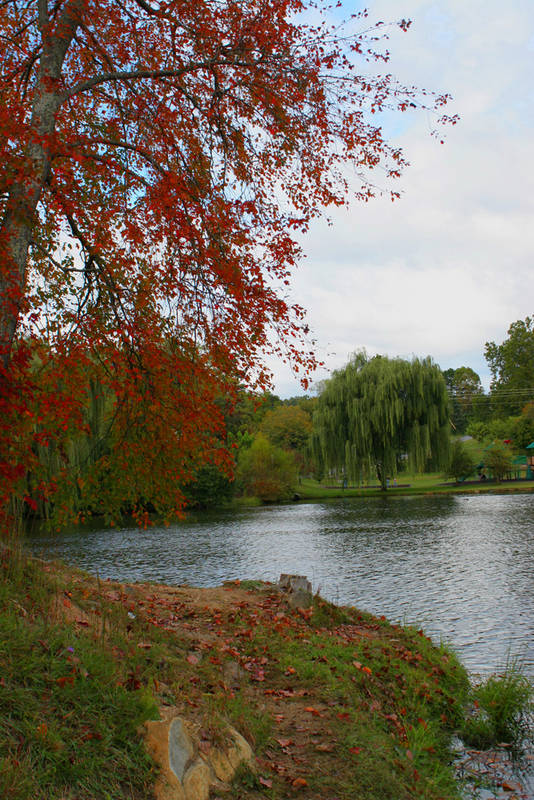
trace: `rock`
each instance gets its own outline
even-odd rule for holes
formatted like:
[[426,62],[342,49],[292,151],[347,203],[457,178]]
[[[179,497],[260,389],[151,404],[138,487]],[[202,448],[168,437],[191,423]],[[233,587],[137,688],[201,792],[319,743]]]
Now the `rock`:
[[234,767],[233,767],[227,754],[223,751],[215,749],[209,753],[209,761],[214,772],[218,780],[226,783],[231,781],[235,771]]
[[195,754],[195,749],[190,736],[186,730],[182,718],[176,718],[171,721],[169,731],[168,741],[169,763],[171,769],[181,782],[187,767],[193,759]]
[[177,715],[177,709],[163,709],[162,714],[163,719],[156,721],[147,721],[144,726],[145,730],[145,745],[148,752],[161,768],[154,790],[154,794],[157,800],[187,800],[182,785],[175,772],[171,767],[169,759],[169,738],[170,728]]
[[227,755],[231,765],[235,771],[239,765],[243,762],[247,763],[250,766],[252,766],[252,759],[253,755],[251,747],[241,734],[233,728],[229,727],[229,732],[234,742],[234,746],[227,751]]
[[183,780],[183,788],[186,800],[208,800],[212,781],[212,774],[208,764],[198,759],[187,771]]
[[154,791],[156,800],[208,800],[210,790],[223,791],[229,789],[228,784],[232,779],[238,766],[244,761],[252,767],[253,756],[250,744],[233,728],[228,725],[227,732],[231,745],[225,749],[212,747],[204,751],[189,723],[180,717],[176,708],[162,707],[160,711],[162,720],[145,722],[145,742],[148,752],[160,766],[160,773]]

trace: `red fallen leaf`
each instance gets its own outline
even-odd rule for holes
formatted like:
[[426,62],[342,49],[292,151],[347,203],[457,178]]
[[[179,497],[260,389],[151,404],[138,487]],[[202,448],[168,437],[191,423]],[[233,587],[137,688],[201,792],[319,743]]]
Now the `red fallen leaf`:
[[308,785],[306,779],[300,777],[295,779],[294,779],[291,784],[294,788],[302,788]]
[[64,607],[69,608],[70,608],[72,604],[71,603],[67,598],[63,598],[63,603]]
[[414,756],[410,749],[406,750],[406,757],[409,759],[407,760],[413,761]]
[[81,620],[77,619],[76,622],[76,624],[81,625],[79,626],[88,627],[89,626],[89,622],[85,620]]
[[282,748],[285,748],[293,744],[293,740],[289,739],[275,739]]
[[74,683],[74,678],[71,674],[70,676],[66,676],[62,677],[56,679],[56,683],[62,688],[64,687],[67,682],[71,685],[75,684]]
[[519,783],[513,782],[514,783],[504,780],[501,785],[501,787],[505,790],[503,791],[512,792],[517,792],[521,791],[521,786]]
[[362,664],[358,661],[353,661],[353,666],[357,669],[362,669]]
[[152,647],[152,643],[140,642],[136,646],[140,649],[149,649]]
[[272,780],[270,779],[266,779],[261,776],[259,778],[259,783],[264,786],[268,788],[272,788]]
[[311,714],[315,716],[321,716],[320,712],[315,708],[310,706],[311,707],[306,707],[305,706],[304,711]]
[[347,712],[340,712],[337,714],[337,718],[341,720],[346,720],[346,721],[350,720],[350,714]]
[[194,654],[190,654],[186,657],[186,661],[192,665],[197,665],[200,661],[199,657]]
[[362,749],[363,748],[354,746],[349,748],[349,752],[355,754],[357,754],[361,752]]
[[285,675],[289,675],[296,674],[296,670],[294,667],[290,666],[286,669]]

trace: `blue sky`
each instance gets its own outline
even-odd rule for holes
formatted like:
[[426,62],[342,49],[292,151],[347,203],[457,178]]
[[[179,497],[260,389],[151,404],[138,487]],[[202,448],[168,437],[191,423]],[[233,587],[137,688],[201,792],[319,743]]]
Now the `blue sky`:
[[[384,121],[391,141],[402,146],[411,164],[398,183],[403,198],[394,204],[386,197],[333,212],[331,226],[319,221],[302,241],[306,256],[294,276],[292,298],[306,308],[318,355],[330,370],[342,366],[357,348],[402,357],[431,355],[442,368],[470,365],[488,387],[490,375],[483,355],[485,341],[503,341],[510,323],[534,313],[534,3],[530,0],[510,0],[505,4],[490,0],[376,0],[368,5],[371,20],[413,19],[409,33],[393,32],[388,46],[393,56],[386,69],[405,82],[454,95],[448,111],[461,114],[460,124],[448,129],[444,146],[429,135],[433,122],[425,113]],[[284,366],[272,362],[276,392],[283,397],[302,393],[298,382]],[[328,377],[328,369],[316,372],[316,381]],[[344,2],[347,13],[356,10],[356,4]]]

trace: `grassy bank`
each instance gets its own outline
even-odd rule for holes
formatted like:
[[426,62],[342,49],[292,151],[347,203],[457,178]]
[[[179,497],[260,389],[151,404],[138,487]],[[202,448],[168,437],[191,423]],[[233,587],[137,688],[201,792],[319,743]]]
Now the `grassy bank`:
[[0,593],[0,796],[6,800],[139,800],[149,798],[158,770],[145,753],[138,726],[164,705],[174,706],[198,726],[205,749],[218,739],[223,721],[230,721],[250,742],[256,758],[256,771],[241,771],[228,793],[233,799],[380,800],[459,798],[458,790],[450,767],[448,746],[452,732],[462,726],[469,689],[465,671],[448,649],[434,646],[419,630],[393,625],[352,608],[337,608],[315,596],[311,608],[293,609],[273,585],[252,582],[234,583],[213,589],[115,584],[55,565],[43,564],[3,551]]
[[442,474],[435,473],[412,476],[404,475],[397,479],[398,486],[391,485],[385,494],[378,486],[359,487],[349,486],[344,489],[341,484],[337,485],[333,482],[325,485],[327,481],[320,483],[312,479],[303,479],[295,491],[302,500],[309,500],[348,497],[401,496],[446,494],[483,494],[506,493],[534,493],[534,480],[506,480],[499,483],[495,481],[466,481],[459,483],[445,481]]

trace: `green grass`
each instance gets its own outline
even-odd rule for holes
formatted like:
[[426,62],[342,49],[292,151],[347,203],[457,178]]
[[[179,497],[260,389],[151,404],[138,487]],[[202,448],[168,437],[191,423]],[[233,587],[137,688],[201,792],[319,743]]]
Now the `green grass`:
[[131,691],[127,671],[136,668],[134,653],[126,671],[122,662],[85,635],[77,633],[73,625],[57,624],[50,621],[48,610],[58,588],[35,563],[12,556],[3,551],[3,577],[0,583],[0,715],[2,720],[0,742],[0,796],[5,800],[49,800],[56,798],[138,798],[146,797],[154,775],[154,768],[136,731],[141,722],[157,713],[153,700],[147,692]]
[[[320,797],[360,798],[364,800],[407,800],[414,797],[435,798],[459,798],[458,790],[450,766],[449,741],[451,732],[463,718],[463,706],[469,688],[465,672],[451,652],[436,647],[418,631],[391,625],[351,609],[339,609],[317,598],[307,634],[282,635],[264,626],[258,626],[248,645],[248,654],[252,659],[268,655],[268,684],[271,691],[288,692],[287,687],[297,686],[311,708],[311,725],[315,711],[321,718],[320,725],[307,734],[311,741],[332,741],[338,755],[334,770],[321,767],[321,755],[315,755],[320,767],[305,778],[310,790]],[[373,636],[356,637],[348,643],[341,633],[346,626],[369,625]],[[275,784],[271,797],[285,797],[282,787]],[[279,710],[286,711],[282,702]]]
[[[450,740],[453,733],[465,731],[478,717],[497,739],[512,733],[523,739],[531,689],[516,672],[492,679],[471,691],[466,672],[451,651],[435,645],[416,629],[394,625],[353,608],[335,606],[315,596],[311,609],[294,611],[272,586],[252,581],[224,585],[213,605],[184,606],[184,596],[164,595],[153,587],[114,585],[56,565],[44,566],[6,549],[0,555],[0,798],[19,800],[148,800],[158,771],[144,750],[139,724],[157,716],[156,702],[176,706],[215,746],[224,739],[229,721],[253,746],[258,771],[240,770],[232,785],[232,800],[328,799],[351,800],[459,800],[460,792],[451,767]],[[223,678],[226,660],[241,672],[239,688],[228,686]],[[75,622],[83,613],[92,614],[92,625]],[[165,614],[171,614],[173,629],[166,629]],[[465,718],[466,707],[479,709]]]
[[399,486],[395,487],[391,485],[385,493],[378,487],[368,488],[350,486],[343,490],[341,483],[337,487],[334,481],[325,481],[320,483],[312,479],[303,479],[296,490],[302,500],[309,500],[351,497],[404,496],[440,494],[472,494],[519,492],[534,492],[534,481],[509,482],[505,481],[499,484],[491,482],[461,483],[457,484],[453,481],[445,481],[442,473],[427,473],[418,475],[402,475],[397,478]]
[[531,716],[534,709],[534,686],[525,676],[517,663],[512,660],[501,674],[492,675],[480,684],[473,687],[470,695],[471,713],[466,716],[460,735],[469,746],[485,749],[504,743],[510,746],[515,753],[519,753],[527,742],[532,743]]

